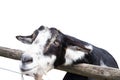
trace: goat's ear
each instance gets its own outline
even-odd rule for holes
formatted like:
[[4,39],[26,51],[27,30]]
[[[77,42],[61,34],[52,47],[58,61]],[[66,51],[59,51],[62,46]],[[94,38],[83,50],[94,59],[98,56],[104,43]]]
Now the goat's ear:
[[89,45],[87,46],[82,47],[80,46],[68,46],[68,48],[70,48],[72,50],[77,51],[81,51],[86,53],[90,53],[91,52],[93,47],[91,46],[93,45]]
[[73,46],[71,48],[75,50],[78,50],[89,53],[93,50],[93,46],[90,44],[86,42],[82,41],[70,36],[66,35],[65,37],[66,41],[69,46]]
[[22,43],[31,44],[32,42],[32,36],[16,36],[17,40],[21,41]]

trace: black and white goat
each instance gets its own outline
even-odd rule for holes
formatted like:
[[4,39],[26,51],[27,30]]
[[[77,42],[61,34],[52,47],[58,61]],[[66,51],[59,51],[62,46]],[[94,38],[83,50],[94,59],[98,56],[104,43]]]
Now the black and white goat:
[[[17,36],[16,38],[22,42],[25,43],[30,44],[30,49],[24,52],[24,53],[21,58],[22,63],[20,69],[21,67],[21,71],[25,74],[31,75],[38,74],[42,75],[46,73],[50,70],[58,66],[63,65],[72,65],[82,63],[86,63],[96,65],[113,67],[118,68],[118,66],[114,58],[105,50],[97,47],[88,43],[75,38],[64,34],[62,33],[58,30],[54,28],[49,28],[42,26],[41,27],[36,30],[35,30],[33,34],[28,36]],[[63,80],[96,80],[87,77],[74,74],[70,73],[67,73],[64,78]]]

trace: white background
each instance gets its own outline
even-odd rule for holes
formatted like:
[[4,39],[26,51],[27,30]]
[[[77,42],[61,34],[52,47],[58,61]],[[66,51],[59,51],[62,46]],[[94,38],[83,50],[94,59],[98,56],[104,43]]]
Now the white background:
[[[64,33],[75,37],[90,43],[107,50],[114,56],[120,66],[120,46],[119,48],[120,42],[120,28],[119,30],[120,24],[120,1],[118,0],[0,0],[0,46],[19,49],[24,50],[28,47],[15,39],[16,34],[17,35],[28,35],[30,34],[41,25],[47,26],[50,27],[54,27],[58,29]],[[21,80],[21,78],[20,74],[15,73],[5,70],[1,69],[2,68],[8,69],[19,72],[19,61],[17,61],[0,57],[0,75],[0,79],[7,80]],[[61,80],[63,75],[64,75],[64,72],[59,72],[55,70],[52,70],[45,78],[45,80]],[[29,77],[25,77],[25,80],[33,80],[33,78]]]

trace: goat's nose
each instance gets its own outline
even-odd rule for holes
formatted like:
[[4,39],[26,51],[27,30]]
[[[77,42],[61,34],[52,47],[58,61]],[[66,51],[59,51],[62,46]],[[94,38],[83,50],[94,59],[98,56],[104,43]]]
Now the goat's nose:
[[27,54],[23,54],[21,58],[22,63],[25,64],[32,63],[33,62],[33,58],[29,55]]

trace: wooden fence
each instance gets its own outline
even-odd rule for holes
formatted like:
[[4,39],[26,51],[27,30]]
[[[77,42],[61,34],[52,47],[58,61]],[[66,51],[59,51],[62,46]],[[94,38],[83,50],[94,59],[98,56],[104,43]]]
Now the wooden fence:
[[[102,67],[94,65],[86,64],[77,64],[79,65],[69,66],[61,66],[57,67],[57,69],[62,70],[73,73],[89,77],[94,78],[97,80],[120,80],[120,70],[115,68],[107,67]],[[0,47],[0,56],[1,56],[13,59],[20,60],[21,55],[23,52],[24,51],[13,49],[12,49],[4,47]],[[36,74],[35,80],[41,80],[41,76],[37,75]]]

